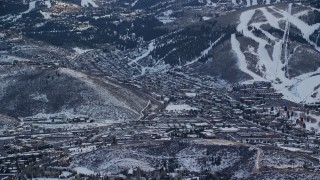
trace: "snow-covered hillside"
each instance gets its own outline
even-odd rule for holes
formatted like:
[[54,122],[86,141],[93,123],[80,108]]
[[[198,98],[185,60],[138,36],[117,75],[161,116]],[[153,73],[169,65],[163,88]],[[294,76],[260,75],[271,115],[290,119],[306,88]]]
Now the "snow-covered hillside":
[[82,116],[91,117],[99,122],[107,123],[117,121],[133,119],[138,119],[142,111],[149,102],[142,94],[136,95],[137,91],[131,90],[121,86],[120,84],[88,75],[78,71],[67,68],[50,69],[34,67],[22,66],[18,68],[12,67],[5,67],[1,66],[0,77],[0,98],[1,102],[0,109],[0,114],[7,114],[13,117],[48,117],[54,115],[67,115],[70,117],[77,117]]
[[[172,141],[166,141],[155,144],[128,146],[114,146],[84,154],[79,154],[73,158],[72,166],[77,167],[84,167],[93,171],[96,173],[105,174],[118,173],[125,170],[139,168],[145,171],[152,171],[160,168],[164,166],[168,169],[172,167],[192,172],[201,172],[202,169],[207,168],[209,172],[216,172],[221,170],[232,171],[237,171],[242,170],[247,172],[251,171],[251,166],[254,160],[255,151],[246,146],[230,145],[210,143],[201,144]],[[171,162],[167,165],[163,162]]]
[[[318,58],[310,58],[309,55],[319,57],[320,48],[312,41],[309,38],[314,32],[320,28],[320,23],[310,24],[300,19],[301,16],[314,9],[290,3],[286,6],[271,6],[248,10],[241,13],[239,25],[237,27],[238,34],[233,34],[231,40],[232,48],[238,59],[239,69],[253,77],[253,81],[268,81],[272,82],[276,90],[284,94],[284,98],[296,102],[304,102],[308,103],[320,100],[320,73],[320,68],[317,67]],[[303,69],[305,65],[315,64],[314,68],[308,69]],[[300,67],[299,73],[296,73]],[[296,64],[301,65],[297,67]]]

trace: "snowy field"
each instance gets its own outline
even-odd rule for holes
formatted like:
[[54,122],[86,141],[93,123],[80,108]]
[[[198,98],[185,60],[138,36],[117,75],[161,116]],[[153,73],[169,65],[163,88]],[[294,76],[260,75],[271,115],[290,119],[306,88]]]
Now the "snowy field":
[[178,104],[180,105],[174,104],[169,104],[166,108],[167,111],[182,111],[186,110],[185,111],[191,110],[195,110],[198,108],[194,108],[189,105],[185,104]]

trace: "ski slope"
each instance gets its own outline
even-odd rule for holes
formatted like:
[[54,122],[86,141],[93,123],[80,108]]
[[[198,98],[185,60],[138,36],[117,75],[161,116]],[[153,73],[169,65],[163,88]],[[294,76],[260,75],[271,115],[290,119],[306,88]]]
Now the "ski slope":
[[263,81],[264,79],[258,75],[248,69],[248,67],[245,56],[241,50],[240,48],[240,44],[238,40],[237,41],[236,37],[234,33],[231,37],[231,42],[232,48],[235,52],[237,56],[238,60],[238,65],[240,70],[248,74],[252,77],[254,81]]
[[155,41],[153,40],[149,43],[148,48],[147,50],[142,53],[144,54],[142,54],[129,62],[128,65],[130,65],[130,66],[135,63],[136,63],[140,60],[146,57],[150,54],[150,52],[154,50]]
[[21,14],[26,14],[30,12],[34,9],[35,9],[36,5],[36,2],[38,1],[33,1],[29,3],[29,7],[27,11],[26,11]]
[[214,46],[221,40],[222,37],[223,39],[224,35],[222,35],[222,36],[215,41],[216,42],[210,43],[210,44],[208,48],[203,51],[202,51],[200,56],[191,61],[186,63],[185,66],[187,66],[193,64],[203,57],[209,53],[209,52],[213,47]]
[[[290,25],[292,25],[300,30],[304,39],[312,46],[320,52],[320,48],[316,46],[314,42],[310,41],[309,37],[316,29],[320,28],[320,23],[309,25],[298,18],[301,14],[305,14],[305,12],[294,15],[292,13],[292,3],[289,3],[286,10],[281,10],[273,6],[268,7],[273,11],[281,14],[282,16],[276,16],[265,7],[254,9],[252,9],[242,12],[240,16],[240,21],[237,27],[237,31],[242,33],[244,37],[251,39],[258,44],[257,50],[249,46],[247,48],[249,53],[255,56],[258,61],[254,72],[248,68],[250,63],[246,58],[240,47],[241,45],[235,34],[232,35],[231,40],[232,49],[235,53],[238,59],[238,63],[239,69],[252,77],[254,82],[263,80],[272,82],[275,89],[279,92],[283,93],[284,98],[296,102],[310,103],[320,101],[320,74],[320,70],[318,69],[314,72],[306,73],[296,77],[291,77],[287,68],[289,67],[292,54],[288,52],[288,47],[292,45],[289,43]],[[283,37],[275,37],[260,26],[268,24],[274,28],[282,30],[284,33]],[[255,15],[256,11],[261,11],[266,20],[265,21],[257,22],[251,22]],[[255,35],[249,26],[253,27],[261,31],[266,37]],[[268,53],[267,46],[272,47],[272,54]],[[297,45],[293,50],[293,53],[301,46]],[[281,22],[285,22],[285,27],[280,27]],[[265,37],[270,38],[269,42]]]

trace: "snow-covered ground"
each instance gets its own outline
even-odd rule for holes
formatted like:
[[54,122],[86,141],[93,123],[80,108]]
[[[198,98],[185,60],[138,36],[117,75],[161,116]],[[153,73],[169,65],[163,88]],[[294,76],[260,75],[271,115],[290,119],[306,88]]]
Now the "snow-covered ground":
[[168,10],[164,12],[163,12],[161,16],[157,16],[156,18],[164,24],[170,23],[174,21],[176,18],[172,17],[169,16],[174,12],[172,10]]
[[206,21],[207,20],[213,19],[212,18],[207,16],[203,16],[202,19]]
[[[111,92],[108,92],[108,90],[97,84],[94,80],[90,78],[85,74],[81,72],[76,71],[71,69],[65,68],[60,68],[59,71],[64,74],[66,74],[72,77],[76,78],[80,80],[86,84],[99,94],[101,97],[101,98],[105,100],[105,103],[110,103],[116,105],[114,106],[119,106],[127,109],[131,111],[137,113],[135,114],[140,114],[140,112],[138,112],[135,110],[131,108],[123,102],[115,98],[117,97],[113,96]],[[107,83],[114,86],[118,87],[118,86],[110,82],[105,82]]]
[[[292,7],[292,3],[289,3],[287,11],[278,9],[272,6],[270,7],[273,11],[282,15],[283,16],[276,16],[264,7],[244,11],[240,16],[240,22],[237,28],[237,32],[242,32],[244,36],[253,40],[258,43],[258,47],[256,51],[252,48],[248,47],[250,53],[256,56],[258,60],[256,70],[262,74],[262,76],[248,69],[249,65],[245,56],[240,47],[240,43],[234,34],[232,35],[231,40],[232,48],[238,59],[238,63],[239,69],[251,76],[254,81],[269,81],[273,83],[275,89],[283,94],[284,98],[296,102],[303,102],[308,103],[315,102],[320,100],[320,88],[316,88],[320,83],[320,76],[315,74],[320,72],[319,68],[317,71],[303,74],[297,77],[291,78],[289,77],[288,72],[281,70],[290,63],[290,56],[288,52],[288,36],[290,32],[290,28],[289,24],[291,24],[298,28],[302,33],[303,38],[312,45],[314,46],[314,43],[309,40],[309,36],[317,29],[320,27],[320,23],[309,25],[302,21],[296,16],[292,15],[291,11]],[[285,20],[286,24],[285,29],[281,29],[285,32],[283,38],[277,38],[262,29],[261,26],[268,24],[276,29],[280,29],[280,22]],[[253,23],[249,24],[257,10],[261,11],[266,20],[267,21]],[[261,37],[256,36],[249,28],[249,25],[257,29],[261,30],[263,34],[271,40],[271,42]],[[270,56],[266,47],[267,45],[273,47],[273,52]],[[284,60],[281,59],[281,54],[284,54]],[[295,50],[300,47],[296,46]]]
[[[311,161],[302,157],[301,157],[294,155],[290,152],[280,151],[272,149],[265,150],[264,148],[262,159],[261,157],[261,166],[271,167],[279,169],[283,169],[297,167],[304,167],[302,166],[306,163],[310,163]],[[295,148],[287,147],[280,145],[279,147],[286,150],[294,152],[299,151],[301,150],[299,148]]]
[[[200,172],[202,168],[202,164],[201,159],[205,159],[207,150],[203,148],[191,147],[183,149],[176,156],[178,159],[179,163],[182,167],[182,168],[195,172]],[[232,165],[238,160],[239,156],[236,152],[234,153],[227,151],[220,155],[216,154],[217,157],[221,157],[221,164],[219,165],[206,164],[206,169],[209,169],[209,171],[214,172],[221,170]]]
[[142,66],[140,64],[141,68],[141,76],[146,74],[148,72],[152,73],[159,72],[163,72],[169,69],[170,65],[164,63],[166,62],[162,61],[157,61],[157,62],[154,66],[150,67]]
[[98,7],[98,5],[92,0],[81,0],[81,6],[84,7],[90,7],[90,6],[94,7]]
[[76,167],[72,170],[74,170],[79,174],[90,175],[94,175],[95,173],[95,172],[87,168],[83,167]]
[[148,49],[144,51],[141,55],[130,61],[128,64],[131,65],[138,62],[140,60],[146,57],[150,54],[150,52],[154,50],[155,47],[154,46],[155,42],[153,41],[151,41],[148,46]]
[[153,171],[154,169],[149,163],[142,161],[130,158],[115,158],[105,164],[100,168],[107,169],[113,167],[111,166],[116,166],[127,169],[131,168],[135,168],[138,167],[143,170],[146,171]]
[[284,149],[294,152],[298,151],[302,151],[302,149],[300,148],[289,147],[283,146],[277,146],[279,147],[283,149]]
[[188,97],[196,97],[197,95],[197,93],[186,93],[184,94]]
[[[5,19],[2,20],[6,21],[10,21],[14,22],[23,17],[21,16],[24,14],[25,14],[29,13],[36,8],[36,3],[39,1],[37,0],[33,1],[31,1],[29,2],[29,6],[27,10],[23,12],[18,15],[10,15]],[[45,2],[45,3],[49,9],[49,6],[51,7],[51,4],[49,5],[48,2]]]
[[[231,142],[223,140],[213,140],[198,139],[200,140],[184,141],[169,141],[149,144],[135,145],[111,146],[105,149],[98,150],[84,154],[74,156],[72,164],[73,167],[85,167],[97,173],[106,174],[118,173],[132,169],[140,168],[145,171],[152,171],[163,167],[163,162],[168,162],[168,160],[173,160],[173,163],[178,165],[178,169],[199,172],[206,168],[211,172],[215,172],[234,165],[238,167],[237,163],[241,163],[241,169],[247,171],[245,168],[248,164],[251,172],[251,164],[254,160],[254,156],[255,152],[250,150],[248,146],[235,145]],[[241,161],[244,152],[246,156],[245,161]]]
[[254,81],[258,81],[263,80],[263,78],[253,72],[248,69],[248,64],[246,60],[245,56],[241,50],[240,48],[240,44],[235,35],[236,34],[232,34],[231,39],[232,50],[234,51],[238,59],[238,66],[240,70],[248,74],[252,77]]
[[51,19],[51,14],[47,12],[40,11],[41,14],[43,15],[44,19]]
[[38,1],[30,1],[29,3],[29,7],[27,11],[23,12],[23,14],[26,14],[30,12],[34,9],[35,9],[36,5],[36,2]]
[[167,111],[176,111],[191,110],[195,110],[198,108],[194,108],[189,105],[185,104],[177,104],[179,105],[173,104],[169,104],[166,108]]
[[[302,118],[304,119],[303,123],[304,122],[306,126],[306,130],[313,131],[319,134],[320,132],[320,115],[314,112],[307,114],[304,112],[300,112],[298,111],[294,113],[295,114],[291,117],[291,121],[292,119],[293,123],[296,123],[296,120]],[[303,128],[299,125],[296,125],[301,128]],[[309,121],[307,120],[308,118],[309,120]]]
[[47,7],[47,8],[51,8],[52,6],[51,1],[49,0],[45,1],[44,2]]
[[59,176],[62,178],[68,177],[69,176],[73,174],[67,171],[62,171],[61,175]]
[[155,42],[153,39],[148,45],[147,49],[144,49],[141,54],[140,52],[139,54],[137,53],[135,58],[133,59],[129,59],[128,65],[130,66],[137,65],[136,68],[141,72],[141,76],[146,74],[148,72],[152,73],[157,72],[164,71],[168,69],[171,66],[167,64],[166,65],[164,61],[157,61],[154,65],[150,67],[145,65],[141,65],[143,64],[138,62],[143,59],[148,57],[150,54],[155,48]]
[[75,54],[79,54],[79,55],[90,51],[93,49],[82,49],[78,47],[74,47],[76,48],[71,48],[77,53]]
[[135,0],[131,5],[131,7],[134,7],[138,1],[139,0]]
[[14,137],[0,137],[0,140],[10,140],[10,139],[14,140],[16,138]]

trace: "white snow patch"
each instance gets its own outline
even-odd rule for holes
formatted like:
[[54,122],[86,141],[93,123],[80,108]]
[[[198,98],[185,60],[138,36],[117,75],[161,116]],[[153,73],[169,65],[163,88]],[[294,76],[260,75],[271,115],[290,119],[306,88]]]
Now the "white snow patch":
[[194,108],[189,105],[185,104],[181,104],[177,105],[173,104],[169,104],[166,108],[167,111],[176,111],[191,110],[195,110],[198,108]]
[[41,14],[43,15],[44,19],[51,19],[51,14],[47,12],[40,11]]
[[13,137],[0,137],[0,140],[6,140],[15,139],[14,135]]
[[87,168],[83,167],[76,167],[72,170],[74,170],[79,174],[89,175],[93,175],[96,174],[95,172]]
[[49,1],[51,0],[46,0],[48,1],[44,1],[44,2],[47,7],[47,8],[51,8],[52,6],[51,2]]
[[211,17],[203,16],[202,18],[204,21],[212,19]]
[[29,7],[27,11],[23,12],[23,14],[25,14],[31,12],[34,8],[35,10],[35,5],[37,1],[33,1],[29,3]]
[[148,48],[142,55],[137,57],[133,60],[130,60],[132,61],[127,64],[129,65],[133,65],[131,64],[136,63],[140,60],[148,56],[152,50],[154,50],[155,41],[153,40],[149,43]]
[[164,12],[162,12],[164,13],[160,16],[155,17],[160,21],[165,24],[173,22],[176,18],[174,17],[170,17],[170,16],[173,12],[172,10],[168,10]]
[[131,5],[131,7],[134,7],[138,1],[139,0],[135,0]]
[[152,67],[145,67],[140,65],[141,67],[141,76],[146,74],[148,72],[152,73],[161,72],[167,71],[170,67],[171,66],[167,64],[166,65],[164,61],[159,61]]
[[90,7],[90,5],[93,7],[100,7],[94,2],[92,1],[94,0],[81,0],[81,6],[84,7]]
[[311,11],[309,10],[306,10],[299,12],[295,14],[292,15],[296,17],[298,18],[302,16],[309,15],[307,14]]
[[246,0],[246,1],[247,6],[246,4],[247,7],[251,6],[251,0]]
[[63,177],[67,177],[72,175],[72,173],[67,171],[62,171],[61,176],[60,174],[61,179]]
[[237,128],[232,127],[228,128],[229,127],[225,127],[223,128],[219,128],[219,130],[221,130],[223,132],[235,132],[240,130]]
[[78,47],[74,47],[76,48],[71,48],[78,54],[82,54],[90,51],[94,49],[82,49]]
[[196,97],[197,95],[197,93],[186,93],[184,94],[188,97]]
[[258,5],[258,4],[257,0],[252,0],[252,5]]
[[279,147],[283,149],[284,149],[295,152],[297,151],[301,151],[303,149],[299,148],[290,147],[282,146],[277,146]]

